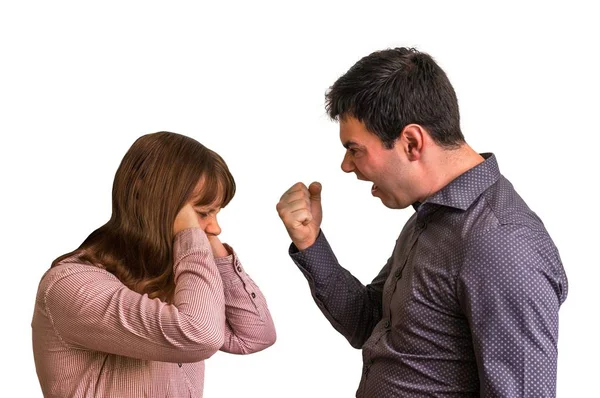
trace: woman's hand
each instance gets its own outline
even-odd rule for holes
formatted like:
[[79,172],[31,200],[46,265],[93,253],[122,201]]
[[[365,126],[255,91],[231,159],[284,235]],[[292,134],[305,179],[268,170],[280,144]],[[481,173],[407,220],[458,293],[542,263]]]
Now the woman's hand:
[[212,218],[217,218],[212,212],[209,219],[202,220],[198,213],[194,208],[191,203],[187,204],[181,209],[176,217],[174,224],[174,235],[185,229],[192,228],[200,228],[205,232],[211,246],[214,257],[225,257],[231,254],[221,242],[216,234],[220,232],[220,228]]
[[200,224],[198,219],[198,215],[191,204],[192,203],[188,203],[180,210],[176,217],[174,224],[174,235],[175,235],[185,229],[192,228],[200,228]]
[[223,244],[221,242],[217,235],[206,234],[211,245],[214,257],[225,257],[230,255],[230,254]]

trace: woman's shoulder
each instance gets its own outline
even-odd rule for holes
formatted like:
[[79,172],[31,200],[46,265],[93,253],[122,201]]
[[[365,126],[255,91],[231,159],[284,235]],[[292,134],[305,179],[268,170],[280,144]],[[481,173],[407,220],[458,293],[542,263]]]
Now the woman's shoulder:
[[92,279],[104,280],[109,279],[118,279],[113,275],[100,266],[95,265],[83,260],[79,254],[75,254],[62,260],[54,266],[47,270],[42,277],[39,286],[38,293],[42,292],[46,292],[53,287],[55,283],[65,278],[82,279],[82,278],[87,280]]

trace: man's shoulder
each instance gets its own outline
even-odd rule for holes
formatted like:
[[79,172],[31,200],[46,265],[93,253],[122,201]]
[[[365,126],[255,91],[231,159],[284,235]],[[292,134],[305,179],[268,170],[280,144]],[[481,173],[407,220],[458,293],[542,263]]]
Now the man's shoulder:
[[[496,226],[503,231],[509,232],[513,229],[511,226],[516,228],[521,227],[536,231],[545,233],[545,229],[541,220],[538,216],[527,204],[524,200],[517,192],[509,180],[502,176],[484,192],[483,192],[479,200],[480,208],[488,211],[492,213],[496,221]],[[500,228],[503,226],[507,228]]]
[[472,219],[468,233],[464,234],[463,247],[466,256],[478,255],[490,251],[500,253],[515,253],[521,251],[544,251],[556,252],[556,249],[542,221],[534,211],[529,207],[507,179],[502,177],[485,191],[474,206],[468,212],[467,217]]

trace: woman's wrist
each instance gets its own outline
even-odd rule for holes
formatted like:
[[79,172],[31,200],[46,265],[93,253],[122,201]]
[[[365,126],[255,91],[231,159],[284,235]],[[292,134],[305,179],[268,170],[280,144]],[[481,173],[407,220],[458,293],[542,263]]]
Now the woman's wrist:
[[209,241],[213,252],[213,256],[216,258],[229,256],[231,254],[216,235],[207,235]]

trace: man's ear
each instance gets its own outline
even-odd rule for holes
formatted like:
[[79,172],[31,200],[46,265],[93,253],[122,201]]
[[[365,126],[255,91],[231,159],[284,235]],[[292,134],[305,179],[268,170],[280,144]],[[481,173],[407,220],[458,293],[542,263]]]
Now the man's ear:
[[402,151],[406,156],[409,161],[419,160],[422,154],[424,142],[424,134],[426,134],[425,129],[421,126],[417,124],[410,124],[405,126],[400,135],[397,145],[399,144]]

